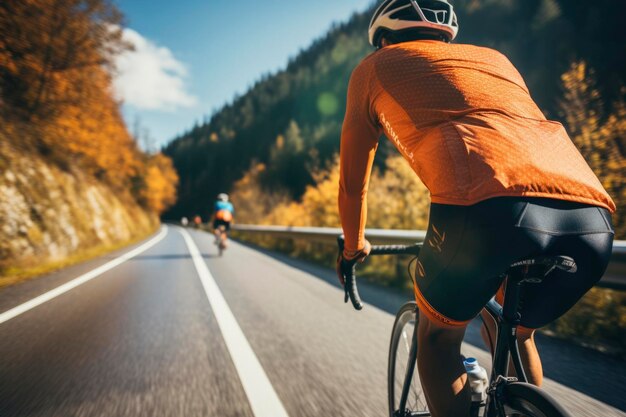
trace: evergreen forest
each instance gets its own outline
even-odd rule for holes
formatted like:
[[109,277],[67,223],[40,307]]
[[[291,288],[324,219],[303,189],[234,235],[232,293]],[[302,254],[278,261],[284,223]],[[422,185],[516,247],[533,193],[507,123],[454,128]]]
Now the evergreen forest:
[[[367,28],[374,4],[368,10],[354,15],[347,22],[333,25],[328,32],[288,62],[284,70],[262,76],[244,95],[237,97],[169,144],[163,152],[172,158],[180,178],[177,204],[165,215],[171,218],[199,214],[209,216],[217,192],[234,191],[235,203],[247,208],[238,214],[239,222],[268,223],[267,215],[281,211],[282,217],[272,216],[272,221],[281,224],[290,223],[290,215],[279,205],[301,203],[308,187],[315,187],[331,174],[338,148],[348,82],[352,69],[372,50],[367,41]],[[574,140],[620,206],[626,204],[624,180],[626,145],[624,121],[624,86],[626,75],[626,43],[620,29],[626,3],[607,0],[580,2],[565,0],[458,0],[453,2],[459,19],[460,30],[457,42],[488,46],[503,52],[518,68],[524,77],[534,98],[547,117],[563,122]],[[388,159],[398,154],[387,141],[382,141],[377,157],[377,166],[382,176],[388,168]],[[238,187],[255,187],[255,201],[236,201]],[[308,217],[312,225],[337,225],[337,218],[324,218]],[[620,235],[625,236],[624,222],[617,219]],[[416,223],[409,222],[405,228],[417,227]],[[326,201],[334,205],[334,195]]]

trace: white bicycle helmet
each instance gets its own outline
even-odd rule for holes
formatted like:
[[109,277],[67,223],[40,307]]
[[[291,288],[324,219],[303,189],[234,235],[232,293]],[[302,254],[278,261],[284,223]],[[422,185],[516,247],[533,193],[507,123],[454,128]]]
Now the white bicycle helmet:
[[224,193],[219,193],[217,197],[217,200],[225,202],[227,202],[229,201],[229,197],[228,194]]
[[446,0],[385,0],[376,10],[370,22],[369,29],[369,43],[376,48],[380,47],[380,37],[386,32],[397,32],[409,29],[422,29],[426,32],[431,32],[440,34],[450,41],[454,39],[458,32],[457,18],[452,5]]

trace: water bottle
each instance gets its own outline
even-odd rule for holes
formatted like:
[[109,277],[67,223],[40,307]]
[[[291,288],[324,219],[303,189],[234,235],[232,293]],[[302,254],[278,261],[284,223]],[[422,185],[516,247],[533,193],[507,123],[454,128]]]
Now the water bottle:
[[476,358],[466,358],[463,363],[467,373],[470,387],[472,403],[471,414],[473,416],[477,416],[481,415],[484,406],[486,402],[486,392],[489,382],[488,376],[486,370],[481,366],[479,364]]

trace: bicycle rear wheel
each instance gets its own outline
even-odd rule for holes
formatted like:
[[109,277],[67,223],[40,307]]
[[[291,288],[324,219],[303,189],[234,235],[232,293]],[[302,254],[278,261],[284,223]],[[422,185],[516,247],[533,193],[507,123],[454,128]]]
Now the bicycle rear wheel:
[[507,384],[504,389],[504,399],[503,403],[506,417],[570,417],[572,415],[565,410],[551,397],[547,393],[535,386],[527,383],[516,382]]
[[[411,357],[411,349],[412,341],[417,345],[417,340],[413,341],[415,335],[414,330],[418,323],[417,306],[415,302],[410,302],[403,305],[397,314],[393,328],[390,345],[388,367],[388,391],[389,417],[407,417],[430,416],[419,378],[415,361]],[[405,410],[399,410],[403,388],[407,377],[407,371],[412,371],[412,376],[406,383],[410,384]]]

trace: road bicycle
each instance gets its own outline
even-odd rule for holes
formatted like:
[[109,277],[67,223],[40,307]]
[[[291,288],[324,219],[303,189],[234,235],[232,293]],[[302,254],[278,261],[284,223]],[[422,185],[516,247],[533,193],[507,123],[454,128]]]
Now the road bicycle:
[[215,239],[215,243],[217,247],[218,251],[218,255],[221,257],[227,246],[227,233],[225,225],[219,225],[214,231]]
[[[502,275],[506,280],[504,299],[502,307],[493,297],[484,308],[496,323],[497,330],[496,343],[492,361],[492,370],[486,394],[486,401],[472,401],[471,417],[572,417],[569,413],[544,391],[533,385],[529,384],[522,365],[517,342],[516,331],[521,319],[520,308],[524,286],[540,283],[545,279],[549,279],[549,274],[556,269],[572,272],[576,271],[576,264],[572,258],[564,256],[544,256],[523,259],[512,264]],[[431,416],[415,369],[418,349],[417,334],[419,311],[415,302],[408,302],[402,306],[396,315],[391,336],[388,360],[388,400],[390,417],[410,417]],[[411,245],[387,245],[373,246],[370,255],[411,255],[417,258],[422,244]],[[355,309],[361,310],[363,306],[356,283],[355,264],[353,264],[345,282],[345,301],[350,300]],[[517,377],[509,376],[509,362],[512,362]],[[339,236],[338,241],[339,250],[343,252],[343,237]]]

